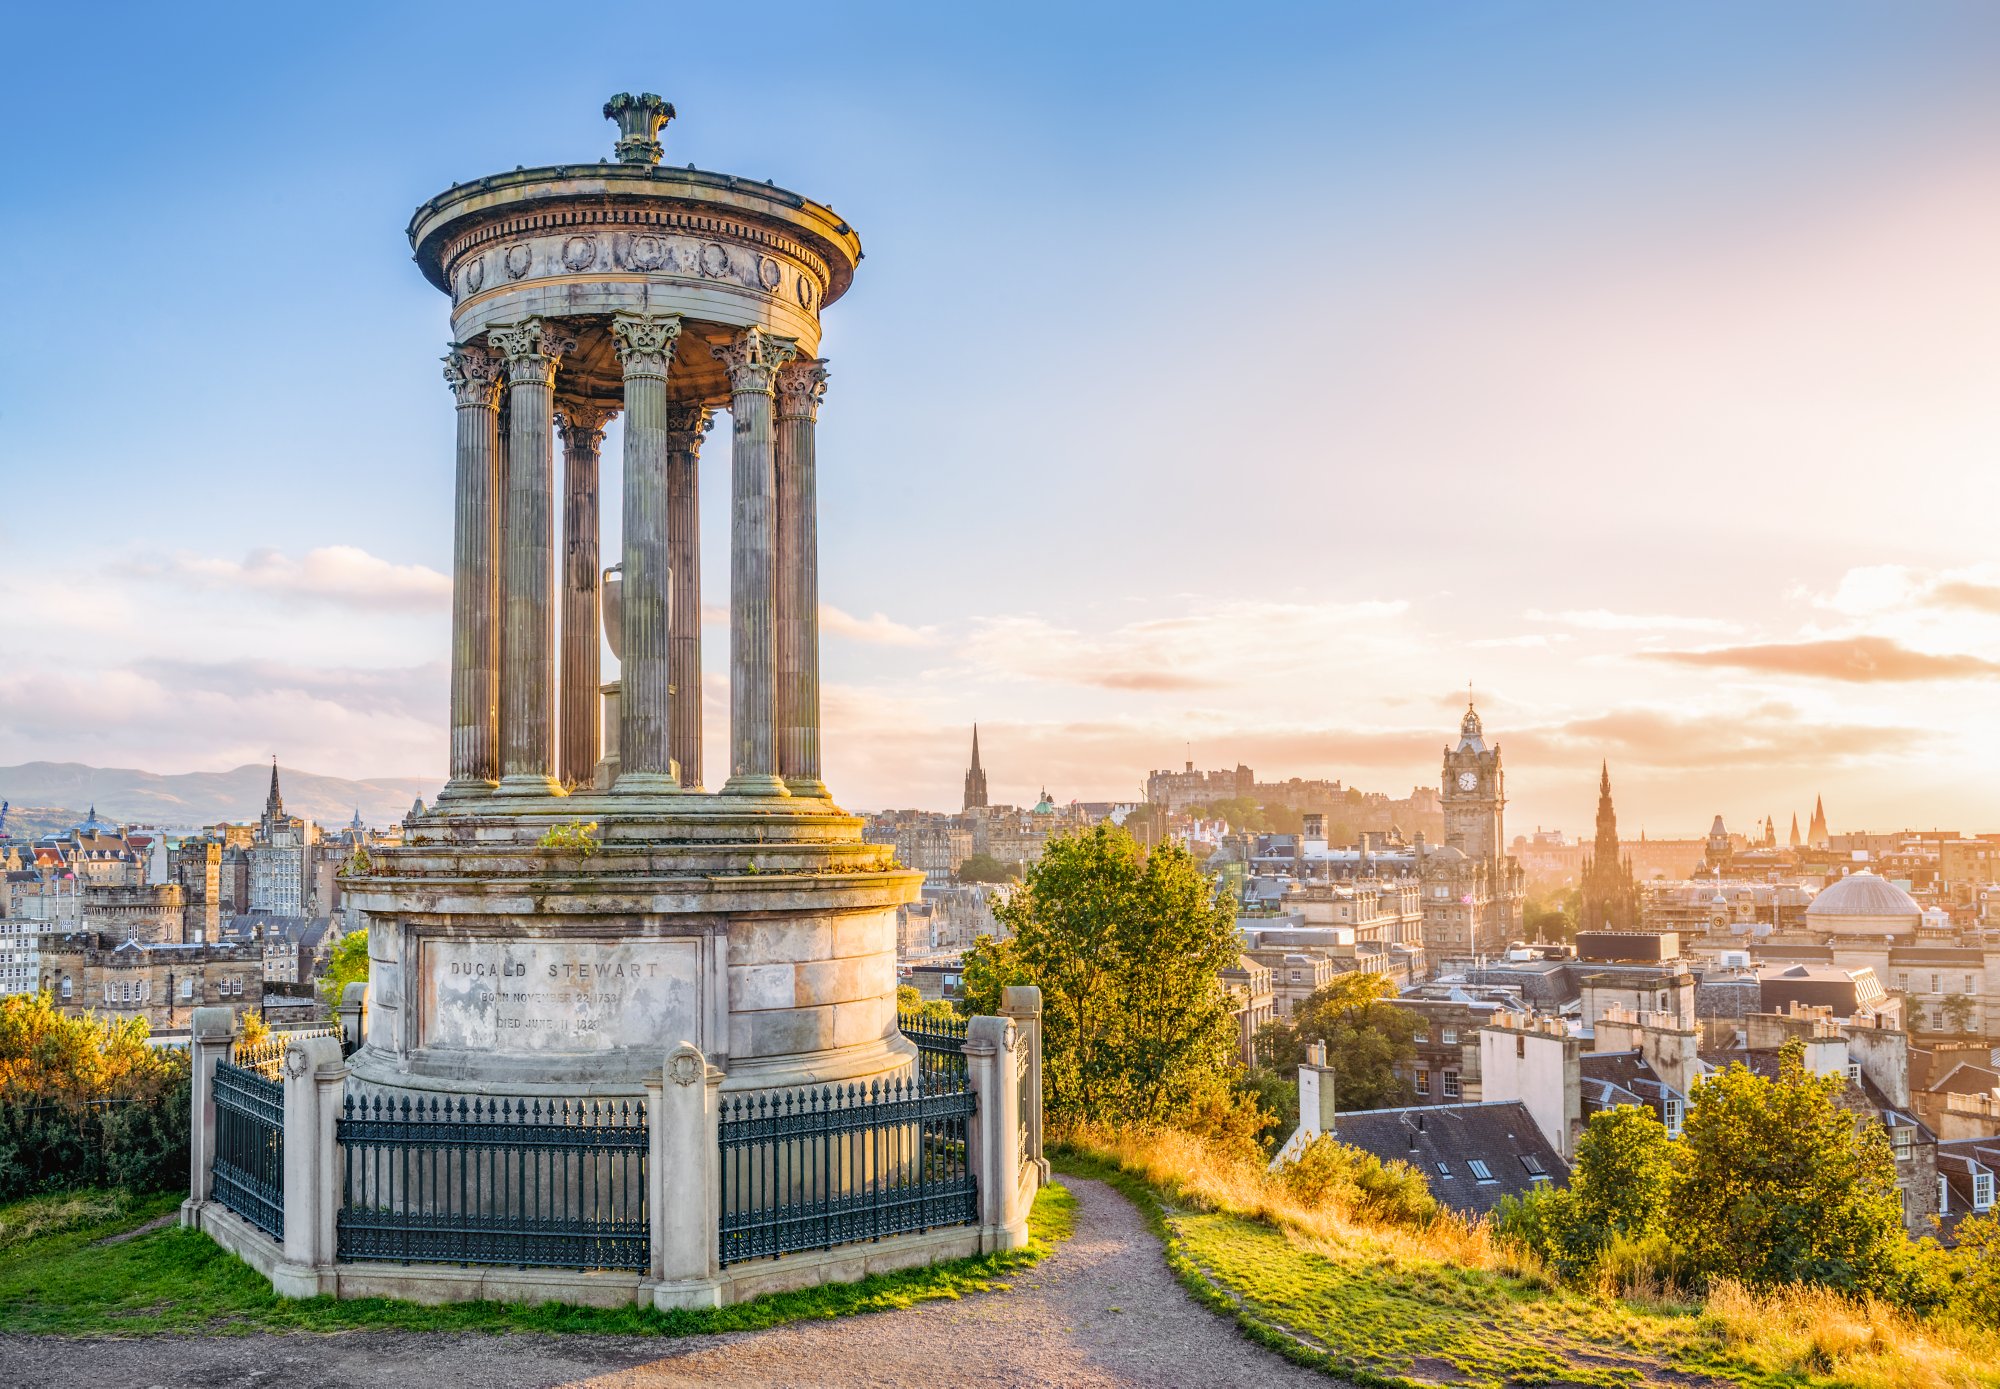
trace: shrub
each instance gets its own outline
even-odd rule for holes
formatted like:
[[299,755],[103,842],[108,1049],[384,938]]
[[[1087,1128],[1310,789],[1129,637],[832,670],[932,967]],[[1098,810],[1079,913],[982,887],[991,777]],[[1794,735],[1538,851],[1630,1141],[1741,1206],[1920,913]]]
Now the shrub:
[[1291,1196],[1308,1207],[1337,1206],[1359,1219],[1413,1229],[1425,1227],[1435,1219],[1439,1208],[1422,1173],[1402,1161],[1383,1162],[1372,1154],[1323,1135],[1311,1141],[1297,1160],[1284,1166],[1279,1174]]

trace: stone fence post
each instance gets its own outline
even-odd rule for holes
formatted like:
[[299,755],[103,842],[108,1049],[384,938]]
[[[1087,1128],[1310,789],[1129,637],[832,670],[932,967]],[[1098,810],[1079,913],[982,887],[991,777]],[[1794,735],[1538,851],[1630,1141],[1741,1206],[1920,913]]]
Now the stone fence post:
[[216,1062],[227,1059],[237,1034],[234,1010],[227,1007],[197,1007],[192,1015],[191,1040],[190,1197],[182,1206],[181,1225],[199,1229],[200,1211],[211,1197],[216,1131],[213,1080]]
[[1020,1037],[1020,1046],[1025,1067],[1020,1096],[1025,1143],[1024,1159],[1035,1164],[1038,1187],[1047,1184],[1050,1173],[1044,1150],[1043,1123],[1043,1051],[1042,994],[1038,986],[1005,986],[1000,1014],[1015,1021]]
[[337,1218],[342,1199],[335,1127],[344,1093],[347,1069],[338,1038],[322,1035],[294,1039],[287,1045],[283,1063],[284,1143],[284,1231],[282,1260],[271,1273],[273,1288],[283,1297],[308,1297],[336,1291]]
[[1022,1198],[1021,1167],[1023,1157],[1020,1135],[1016,1052],[1020,1044],[1017,1024],[1009,1017],[977,1016],[969,1019],[964,1047],[969,1083],[979,1101],[969,1125],[968,1146],[977,1185],[982,1248],[988,1251],[1021,1247],[1027,1240],[1027,1210]]
[[719,1306],[721,1289],[719,1254],[720,1189],[719,1102],[723,1071],[709,1065],[699,1048],[685,1040],[668,1053],[661,1075],[645,1080],[648,1133],[648,1197],[654,1306],[661,1308]]
[[363,1042],[367,986],[365,980],[346,984],[335,1008],[340,1036],[347,1051],[357,1047]]

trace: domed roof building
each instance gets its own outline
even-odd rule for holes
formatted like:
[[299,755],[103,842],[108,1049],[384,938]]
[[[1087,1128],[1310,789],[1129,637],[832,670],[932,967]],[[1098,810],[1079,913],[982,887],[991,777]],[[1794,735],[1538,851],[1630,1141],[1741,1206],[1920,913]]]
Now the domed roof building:
[[1808,930],[1841,935],[1914,935],[1922,918],[1922,909],[1908,893],[1873,872],[1865,869],[1835,881],[1815,896],[1805,912]]

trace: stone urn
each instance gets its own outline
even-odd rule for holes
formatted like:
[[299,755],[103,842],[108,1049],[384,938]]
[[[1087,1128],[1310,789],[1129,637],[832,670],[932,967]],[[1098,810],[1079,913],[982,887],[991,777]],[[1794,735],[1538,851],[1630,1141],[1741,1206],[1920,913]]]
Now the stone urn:
[[614,564],[603,572],[600,599],[601,616],[605,636],[614,657],[622,661],[622,567]]

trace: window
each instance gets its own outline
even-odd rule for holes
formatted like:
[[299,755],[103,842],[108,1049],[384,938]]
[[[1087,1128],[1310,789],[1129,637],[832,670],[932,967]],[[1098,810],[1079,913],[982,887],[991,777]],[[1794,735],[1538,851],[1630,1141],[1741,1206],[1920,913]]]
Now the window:
[[1989,1210],[1993,1203],[1994,1191],[1994,1177],[1990,1171],[1980,1171],[1975,1173],[1973,1180],[1973,1202],[1975,1211],[1983,1212]]
[[1861,1079],[1861,1067],[1858,1062],[1851,1060],[1847,1063],[1846,1071],[1848,1080],[1852,1083],[1858,1084]]
[[180,996],[183,1001],[191,1001],[194,995],[193,988],[194,982],[191,976],[181,979]]
[[1670,1136],[1678,1136],[1682,1126],[1681,1100],[1674,1096],[1667,1096],[1664,1101],[1664,1124]]
[[1977,983],[1976,976],[1970,974],[1964,975],[1964,983],[1963,992],[1968,995],[1973,995],[1977,993]]
[[1429,1096],[1429,1071],[1424,1068],[1418,1068],[1415,1074],[1414,1092],[1419,1096]]
[[1468,1166],[1477,1181],[1486,1182],[1495,1180],[1488,1166],[1483,1160],[1477,1159],[1468,1160]]
[[1430,1034],[1428,1028],[1426,1027],[1417,1031],[1414,1035],[1413,1040],[1416,1044],[1423,1045],[1429,1044],[1430,1040]]
[[1441,1178],[1450,1178],[1452,1175],[1449,1164],[1444,1161],[1438,1161],[1435,1165],[1437,1173]]
[[1459,1040],[1458,1028],[1451,1026],[1444,1026],[1441,1033],[1442,1043],[1448,1046],[1458,1044]]
[[1459,1099],[1461,1094],[1459,1073],[1455,1070],[1447,1069],[1442,1072],[1442,1094],[1445,1099]]
[[1948,1179],[1941,1174],[1937,1180],[1937,1213],[1941,1215],[1948,1214]]
[[1532,1175],[1543,1175],[1545,1170],[1538,1157],[1531,1154],[1522,1154],[1519,1159],[1524,1169]]
[[1929,993],[1936,994],[1941,992],[1940,983],[1940,975],[1934,972],[1930,977],[1930,984]]
[[1517,1035],[1516,1040],[1516,1054],[1517,1058],[1525,1058],[1525,1037],[1521,1035]]
[[1896,1160],[1901,1161],[1908,1160],[1913,1154],[1914,1129],[1906,1126],[1900,1126],[1891,1130],[1892,1147]]
[[1669,996],[1665,991],[1659,994],[1658,1012],[1667,1012],[1669,1005]]
[[1939,1031],[1943,1030],[1944,1024],[1942,1009],[1934,1004],[1929,1010],[1929,1020],[1930,1030]]

